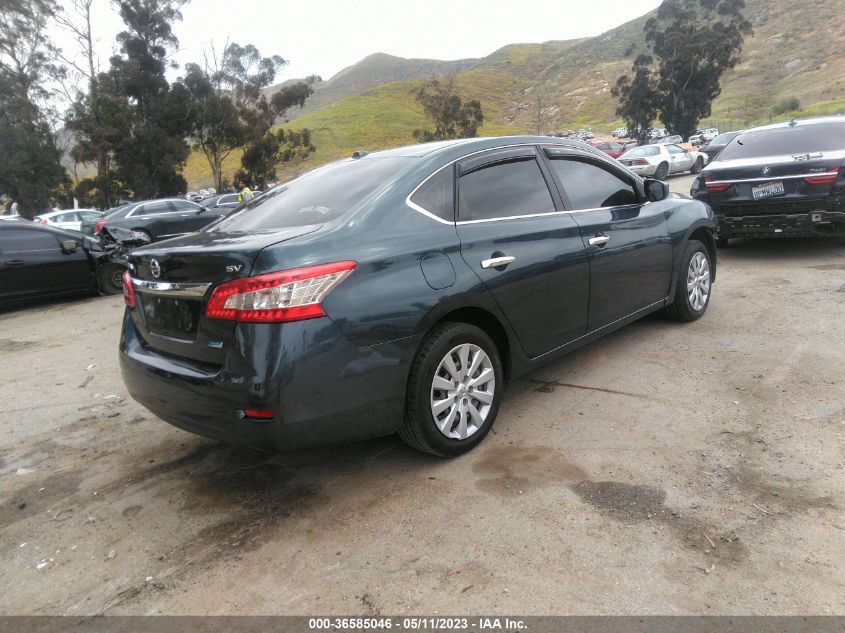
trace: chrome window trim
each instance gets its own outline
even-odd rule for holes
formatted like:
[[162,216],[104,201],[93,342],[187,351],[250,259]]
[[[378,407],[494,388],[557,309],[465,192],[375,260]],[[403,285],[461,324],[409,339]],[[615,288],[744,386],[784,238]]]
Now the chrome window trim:
[[135,289],[139,292],[163,296],[174,297],[183,297],[202,298],[212,283],[175,283],[143,280],[130,278]]
[[[406,205],[415,211],[442,224],[455,226],[463,224],[526,218],[570,213],[574,211],[557,211],[488,219],[465,221],[449,221],[442,218],[411,201],[411,197],[430,179],[444,169],[452,166],[459,161],[483,153],[503,149],[525,147],[548,147],[574,150],[586,156],[596,157],[602,160],[607,160],[607,156],[598,150],[594,153],[583,148],[571,145],[556,143],[520,143],[488,148],[470,153],[459,157],[442,166],[423,180],[419,185],[412,190],[405,200]],[[596,210],[594,209],[587,209],[583,211]]]
[[753,182],[770,181],[785,180],[800,179],[824,175],[824,172],[820,172],[816,173],[811,173],[800,175],[773,176],[745,179],[723,180],[712,180],[707,184],[717,184],[736,183]]

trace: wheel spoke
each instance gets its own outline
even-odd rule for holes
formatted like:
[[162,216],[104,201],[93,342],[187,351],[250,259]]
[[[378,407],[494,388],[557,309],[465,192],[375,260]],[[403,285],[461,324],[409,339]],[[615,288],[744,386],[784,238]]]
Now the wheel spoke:
[[444,358],[442,362],[442,366],[449,372],[453,380],[458,380],[462,377],[455,364],[451,353]]
[[487,368],[482,371],[477,378],[474,378],[469,381],[469,385],[473,387],[486,384],[486,383],[494,378],[494,372],[492,368]]
[[448,416],[441,421],[437,421],[438,426],[443,434],[449,435],[451,431],[458,410],[458,406],[453,406],[448,415]]
[[438,416],[446,410],[450,406],[454,404],[454,398],[450,397],[441,400],[433,401],[432,406],[432,412],[435,417]]
[[432,387],[436,390],[449,391],[454,390],[454,383],[438,375],[434,377]]
[[485,404],[492,404],[494,394],[486,391],[473,391],[470,395],[477,400]]
[[475,373],[478,369],[482,362],[486,359],[486,355],[482,350],[478,349],[474,355],[467,375],[471,378]]
[[484,419],[479,412],[475,406],[471,401],[467,406],[467,409],[472,419],[475,426],[479,429],[484,423]]
[[459,348],[458,355],[461,365],[460,373],[461,372],[460,378],[464,378],[467,374],[468,367],[469,363],[469,357],[470,349],[469,345],[463,345]]
[[459,419],[458,424],[455,430],[457,434],[460,439],[464,439],[468,436],[467,429],[467,413],[464,407],[456,407],[459,411]]

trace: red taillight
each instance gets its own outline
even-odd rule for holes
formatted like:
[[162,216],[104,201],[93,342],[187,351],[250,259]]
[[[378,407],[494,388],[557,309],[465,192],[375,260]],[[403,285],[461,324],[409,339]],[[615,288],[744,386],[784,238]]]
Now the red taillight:
[[272,410],[244,409],[242,412],[242,417],[250,419],[256,419],[265,420],[272,419],[274,415]]
[[222,283],[213,290],[204,313],[208,318],[244,322],[262,322],[273,323],[303,320],[325,316],[321,303],[329,293],[356,268],[357,263],[353,261],[337,262],[282,271]]
[[93,230],[94,235],[96,235],[100,232],[101,228],[109,221],[102,219],[96,222],[94,226],[94,232]]
[[46,219],[43,218],[39,220],[39,223],[43,225],[48,225],[49,223],[50,222]]
[[704,180],[707,191],[712,193],[716,193],[723,192],[729,189],[733,184],[729,182],[716,182],[709,178],[705,178]]
[[839,168],[833,168],[819,175],[803,177],[804,182],[810,185],[829,185],[834,183],[837,179],[839,175]]
[[136,304],[136,298],[134,289],[129,270],[125,270],[122,277],[123,285],[123,293],[125,304],[130,308],[135,308]]
[[634,159],[631,161],[632,165],[649,165],[648,160],[641,158],[637,159]]

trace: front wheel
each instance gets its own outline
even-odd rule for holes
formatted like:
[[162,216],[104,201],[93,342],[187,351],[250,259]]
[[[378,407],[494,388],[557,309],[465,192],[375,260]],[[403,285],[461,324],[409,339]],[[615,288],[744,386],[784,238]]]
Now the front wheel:
[[105,295],[116,295],[123,293],[123,286],[122,277],[126,268],[116,263],[107,263],[101,267],[98,276],[98,280],[100,292]]
[[712,269],[710,253],[702,242],[695,240],[690,240],[687,244],[677,272],[675,292],[673,302],[664,309],[664,313],[671,319],[684,322],[689,322],[699,319],[705,312],[710,300],[712,285]]
[[404,420],[399,430],[400,437],[413,448],[439,456],[457,456],[470,450],[482,441],[495,421],[504,385],[502,362],[497,347],[484,331],[473,325],[455,322],[442,324],[431,333],[422,344],[410,371]]

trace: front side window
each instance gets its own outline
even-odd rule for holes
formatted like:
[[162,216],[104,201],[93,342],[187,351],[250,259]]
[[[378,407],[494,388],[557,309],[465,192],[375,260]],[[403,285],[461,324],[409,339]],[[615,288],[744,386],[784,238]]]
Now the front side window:
[[188,201],[184,200],[179,200],[175,201],[171,201],[170,204],[174,206],[176,210],[181,212],[196,211],[200,210],[202,208],[200,206]]
[[411,202],[440,218],[450,222],[454,222],[454,183],[453,168],[450,166],[441,170],[424,182],[414,193],[411,197]]
[[682,154],[686,153],[685,150],[684,150],[676,145],[667,145],[667,149],[670,154]]
[[483,166],[461,177],[459,181],[459,218],[463,221],[490,219],[555,212],[554,202],[536,159],[532,157],[495,163]]
[[572,206],[572,210],[589,209],[635,204],[640,201],[632,183],[622,179],[613,173],[596,164],[580,159],[569,157],[554,157],[551,163],[554,171],[560,180]]

